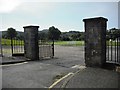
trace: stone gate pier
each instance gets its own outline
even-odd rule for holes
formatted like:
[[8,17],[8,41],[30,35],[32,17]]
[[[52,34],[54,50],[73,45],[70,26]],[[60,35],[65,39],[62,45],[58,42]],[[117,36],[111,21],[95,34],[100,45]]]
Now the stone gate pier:
[[106,61],[106,31],[107,23],[108,19],[101,17],[95,17],[97,18],[93,18],[83,19],[85,27],[85,62],[86,66],[95,67],[102,67]]
[[39,52],[38,39],[38,30],[39,26],[27,26],[23,27],[24,29],[24,34],[25,38],[24,36],[25,40],[24,39],[25,44],[24,42],[25,57],[29,59],[30,60],[39,60]]

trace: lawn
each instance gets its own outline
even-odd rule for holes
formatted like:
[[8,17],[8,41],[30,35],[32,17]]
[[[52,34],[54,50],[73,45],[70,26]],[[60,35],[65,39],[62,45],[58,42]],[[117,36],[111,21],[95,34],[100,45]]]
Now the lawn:
[[84,41],[55,41],[55,45],[59,45],[68,46],[84,46]]
[[[84,46],[85,44],[85,42],[83,41],[55,41],[55,45],[59,45],[68,46]],[[120,46],[120,42],[111,41],[113,42],[110,41],[108,41],[106,42],[107,46],[112,46],[110,45],[115,46],[117,45]]]
[[[55,41],[54,44],[57,45],[70,46],[84,46],[85,45],[84,41]],[[2,45],[11,45],[11,40],[9,39],[2,39]],[[107,45],[112,46],[110,45],[114,46],[118,44],[119,46],[120,44],[120,42],[116,43],[115,41],[110,42],[112,41],[108,41],[107,42],[106,41]],[[14,41],[15,45],[20,45],[18,44],[24,45],[24,41],[17,40],[13,40],[13,43]],[[109,44],[107,43],[109,42]],[[52,42],[51,41],[51,43],[52,43]]]
[[116,45],[120,46],[120,42],[110,41],[108,41],[106,42],[107,46],[118,46]]
[[[9,39],[2,39],[1,42],[2,40],[2,45],[9,45],[7,46],[11,45],[11,40]],[[13,40],[13,43],[16,45],[24,45],[24,41],[17,40]]]

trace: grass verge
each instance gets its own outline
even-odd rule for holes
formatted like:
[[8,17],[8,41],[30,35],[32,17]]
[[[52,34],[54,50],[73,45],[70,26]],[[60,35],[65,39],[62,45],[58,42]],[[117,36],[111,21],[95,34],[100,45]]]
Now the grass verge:
[[84,46],[84,41],[55,41],[55,45],[59,45],[68,46]]
[[[1,42],[2,40],[2,45],[5,45],[10,46],[11,44],[11,40],[9,39],[2,39]],[[13,40],[13,43],[16,45],[24,45],[24,41],[22,40]]]

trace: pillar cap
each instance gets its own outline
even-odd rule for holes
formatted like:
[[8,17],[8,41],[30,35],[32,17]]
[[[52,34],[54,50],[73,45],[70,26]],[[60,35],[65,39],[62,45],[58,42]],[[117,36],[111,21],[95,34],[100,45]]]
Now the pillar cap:
[[91,18],[83,19],[84,22],[91,20],[103,20],[108,21],[108,19],[103,17],[94,17],[96,18]]
[[28,25],[30,26],[25,26],[22,28],[30,28],[35,27],[39,28],[39,26],[38,26]]

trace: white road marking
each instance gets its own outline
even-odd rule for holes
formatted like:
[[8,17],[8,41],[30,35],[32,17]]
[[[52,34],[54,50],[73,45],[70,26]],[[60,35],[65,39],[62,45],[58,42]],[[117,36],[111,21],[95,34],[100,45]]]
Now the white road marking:
[[24,62],[22,63],[18,63],[14,64],[2,65],[0,66],[11,66],[20,65],[28,63],[29,62]]
[[70,67],[73,68],[84,69],[86,68],[86,66],[77,65]]
[[59,83],[61,81],[69,76],[75,74],[71,72],[72,73],[69,73],[55,82],[48,88],[50,89],[52,88]]
[[52,65],[50,64],[44,63],[40,63],[38,64],[45,65]]

